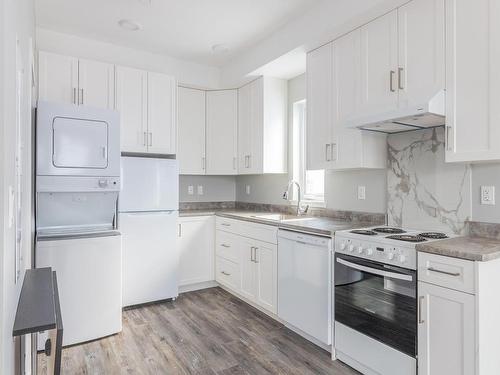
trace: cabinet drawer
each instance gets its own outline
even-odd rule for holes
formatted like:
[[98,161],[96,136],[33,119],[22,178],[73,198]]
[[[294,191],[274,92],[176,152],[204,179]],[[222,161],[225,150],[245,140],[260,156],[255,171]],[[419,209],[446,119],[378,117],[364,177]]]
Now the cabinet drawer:
[[475,290],[475,273],[474,262],[466,260],[425,253],[418,253],[418,280],[448,288],[474,294]]
[[261,224],[249,222],[240,222],[240,234],[243,236],[258,240],[259,241],[275,244],[277,244],[277,227],[271,225]]
[[217,256],[216,261],[216,281],[231,289],[235,291],[239,291],[240,287],[241,280],[240,275],[240,269],[239,265],[226,259]]
[[238,244],[238,240],[239,236],[237,235],[219,230],[216,230],[216,255],[231,261],[235,263],[239,263]]
[[240,232],[239,227],[240,221],[232,219],[221,217],[216,217],[216,230],[220,230],[233,233],[239,234]]

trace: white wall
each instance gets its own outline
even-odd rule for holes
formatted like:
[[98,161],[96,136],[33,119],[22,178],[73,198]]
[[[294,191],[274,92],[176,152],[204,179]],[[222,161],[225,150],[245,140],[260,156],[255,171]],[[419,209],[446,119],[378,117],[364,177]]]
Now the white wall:
[[[179,198],[180,202],[230,202],[235,201],[235,176],[206,176],[182,175],[179,179]],[[192,185],[194,189],[194,195],[188,195],[188,186]],[[197,186],[203,186],[203,194],[199,195],[197,192]]]
[[[489,164],[476,164],[472,165],[472,188],[471,192],[472,208],[472,220],[485,222],[500,223],[500,163],[493,163]],[[480,205],[480,188],[482,185],[487,186],[495,186],[496,198],[496,205]]]
[[[32,52],[30,39],[34,41],[34,7],[33,0],[0,0],[0,139],[0,296],[0,375],[13,375],[15,370],[15,351],[12,335],[12,330],[20,289],[24,275],[24,269],[31,267],[31,254],[32,250],[31,235],[31,152],[31,60]],[[19,60],[20,85],[21,93],[21,139],[24,146],[21,157],[24,174],[22,181],[22,233],[23,245],[21,252],[23,258],[20,277],[16,284],[15,279],[15,226],[9,223],[9,187],[15,187],[16,119],[16,78],[18,74],[15,60]],[[16,56],[16,35],[19,41],[19,59]]]
[[52,31],[40,28],[37,28],[37,48],[41,50],[83,58],[107,62],[119,65],[129,66],[141,69],[165,73],[176,77],[179,83],[202,88],[219,88],[220,80],[220,69],[181,60],[164,55],[155,54],[148,52],[67,34]]

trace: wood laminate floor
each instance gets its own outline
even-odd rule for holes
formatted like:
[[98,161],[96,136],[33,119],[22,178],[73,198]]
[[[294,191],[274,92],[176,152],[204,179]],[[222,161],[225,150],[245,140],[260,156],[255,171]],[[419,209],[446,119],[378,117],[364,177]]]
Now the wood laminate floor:
[[[176,302],[167,302],[126,310],[123,314],[123,331],[119,334],[84,344],[63,349],[62,356],[62,374],[210,374],[320,374],[351,375],[359,373],[338,361],[332,362],[329,353],[319,348],[259,311],[220,288],[211,288],[180,295]],[[46,374],[45,355],[39,353],[39,374]]]

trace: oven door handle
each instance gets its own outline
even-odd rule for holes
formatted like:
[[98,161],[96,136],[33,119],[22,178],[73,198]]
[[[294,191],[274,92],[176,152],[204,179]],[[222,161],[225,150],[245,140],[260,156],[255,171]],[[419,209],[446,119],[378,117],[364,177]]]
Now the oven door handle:
[[361,271],[364,271],[373,274],[400,280],[409,281],[411,282],[414,278],[410,275],[402,274],[393,272],[385,271],[365,266],[350,262],[341,258],[337,258],[337,262],[348,267]]

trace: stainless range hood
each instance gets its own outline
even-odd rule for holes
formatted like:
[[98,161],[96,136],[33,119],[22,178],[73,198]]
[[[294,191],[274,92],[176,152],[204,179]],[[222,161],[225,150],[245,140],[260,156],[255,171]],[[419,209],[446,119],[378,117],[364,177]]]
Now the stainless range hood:
[[346,126],[350,128],[358,128],[362,130],[378,132],[390,134],[437,127],[445,125],[445,91],[441,90],[429,100],[419,105],[410,106],[390,112],[380,113],[374,115],[354,117],[347,121]]

